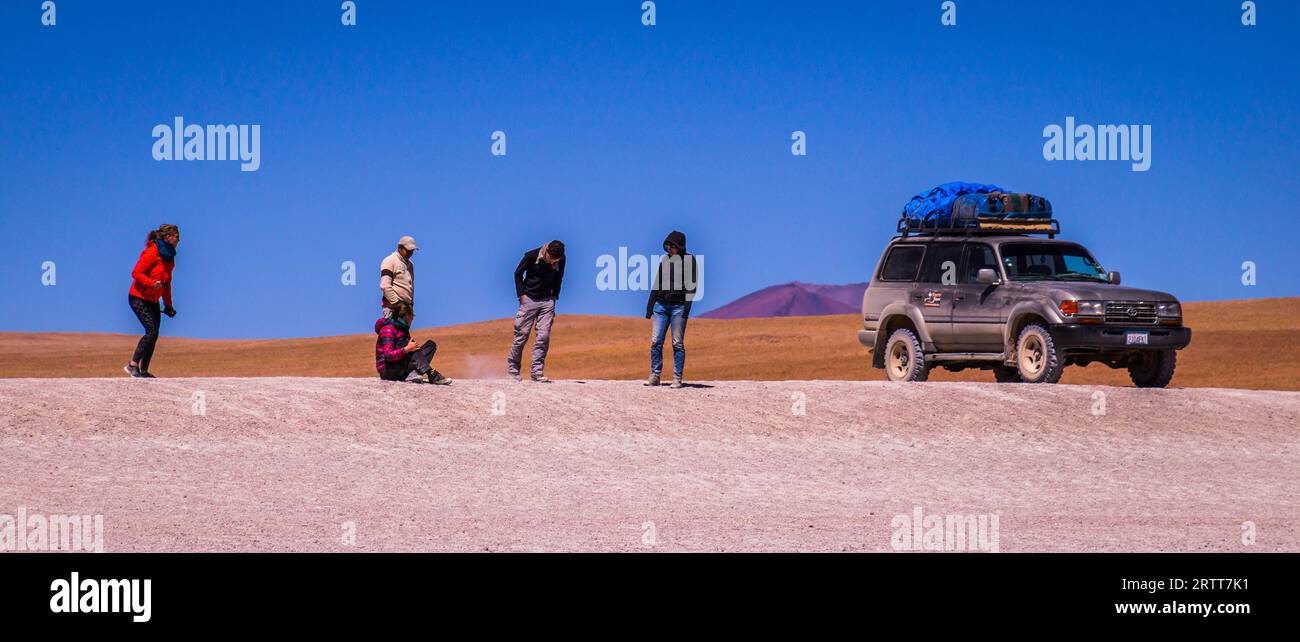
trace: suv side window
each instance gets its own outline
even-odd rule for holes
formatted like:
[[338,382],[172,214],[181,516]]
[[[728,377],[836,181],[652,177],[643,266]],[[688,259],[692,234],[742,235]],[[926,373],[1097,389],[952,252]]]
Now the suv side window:
[[922,273],[921,281],[927,283],[943,283],[945,275],[949,276],[948,284],[953,284],[957,282],[963,247],[962,243],[936,243],[931,246],[931,250],[927,254]]
[[993,249],[989,245],[981,243],[970,243],[968,247],[965,266],[962,272],[961,283],[972,284],[977,283],[977,277],[980,269],[991,269],[997,272],[998,268],[997,261]]
[[915,279],[924,253],[924,247],[917,245],[899,245],[891,249],[881,270],[880,281],[911,281]]

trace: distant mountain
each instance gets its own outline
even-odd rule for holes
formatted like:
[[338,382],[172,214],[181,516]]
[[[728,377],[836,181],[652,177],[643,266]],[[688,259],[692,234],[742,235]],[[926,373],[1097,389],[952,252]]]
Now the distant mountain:
[[860,310],[862,298],[868,283],[860,283],[844,285],[821,285],[796,282],[772,286],[744,296],[732,302],[700,315],[704,318],[727,319],[766,317],[817,316],[856,313]]

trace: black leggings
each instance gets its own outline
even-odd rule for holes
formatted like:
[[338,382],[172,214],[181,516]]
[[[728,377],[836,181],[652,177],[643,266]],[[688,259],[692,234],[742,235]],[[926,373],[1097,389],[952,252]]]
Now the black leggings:
[[392,381],[403,381],[412,372],[417,372],[422,375],[427,375],[432,369],[431,361],[437,350],[436,342],[427,339],[422,346],[403,360],[387,364],[384,371],[381,375],[382,379]]
[[137,364],[140,370],[147,372],[158,339],[161,316],[161,310],[158,302],[150,302],[132,295],[129,299],[130,306],[144,328],[145,333],[139,341],[133,355],[132,361]]

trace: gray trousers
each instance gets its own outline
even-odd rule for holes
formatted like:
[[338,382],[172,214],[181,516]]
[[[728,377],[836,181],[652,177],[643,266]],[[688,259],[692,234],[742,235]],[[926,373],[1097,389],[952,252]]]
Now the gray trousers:
[[545,360],[549,347],[550,332],[555,313],[555,299],[549,299],[534,301],[525,297],[518,309],[514,321],[514,337],[508,357],[508,372],[513,375],[519,373],[523,349],[531,332],[536,328],[536,338],[533,346],[531,372],[534,376],[543,374]]

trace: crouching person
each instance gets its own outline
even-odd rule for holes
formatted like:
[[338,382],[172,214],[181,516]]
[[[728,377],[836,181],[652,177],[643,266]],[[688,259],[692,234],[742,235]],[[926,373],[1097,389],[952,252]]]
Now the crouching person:
[[420,344],[411,339],[410,330],[414,315],[411,305],[404,301],[398,301],[391,306],[391,317],[377,319],[375,326],[377,337],[375,352],[377,369],[381,379],[391,381],[417,381],[425,378],[430,384],[447,385],[453,381],[432,368],[431,362],[437,348],[435,341],[428,340]]

